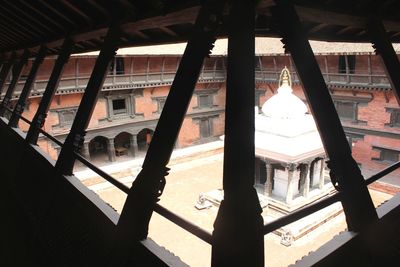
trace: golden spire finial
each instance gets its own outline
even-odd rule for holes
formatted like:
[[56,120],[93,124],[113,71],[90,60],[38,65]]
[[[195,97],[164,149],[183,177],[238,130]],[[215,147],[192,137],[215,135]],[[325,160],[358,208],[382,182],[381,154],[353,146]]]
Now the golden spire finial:
[[279,86],[286,85],[290,87],[292,86],[292,82],[291,78],[290,73],[287,67],[285,66],[282,71],[280,75],[279,84]]

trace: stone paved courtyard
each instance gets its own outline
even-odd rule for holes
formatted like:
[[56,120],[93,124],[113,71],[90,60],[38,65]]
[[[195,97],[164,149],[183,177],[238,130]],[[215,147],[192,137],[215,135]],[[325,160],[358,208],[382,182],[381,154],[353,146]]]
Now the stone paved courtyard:
[[[212,232],[214,222],[217,212],[217,206],[204,210],[196,210],[194,205],[200,193],[222,188],[222,159],[223,155],[220,153],[215,155],[197,158],[190,161],[171,165],[171,169],[164,192],[161,198],[160,204],[208,231]],[[280,237],[274,234],[265,235],[265,256],[266,266],[287,266],[311,251],[315,250],[346,228],[343,212],[341,214],[294,242],[291,246],[287,247],[280,244]],[[164,247],[179,257],[182,261],[191,266],[210,266],[211,256],[211,246],[155,213],[151,221],[149,235],[155,242]],[[107,202],[120,212],[125,201],[126,195],[117,189],[106,184],[93,184],[93,179],[83,181],[94,190]],[[370,189],[375,204],[378,205],[391,197],[391,195]],[[131,184],[132,178],[126,177],[121,180],[127,181],[127,185]],[[130,171],[134,176],[138,169],[135,168]],[[126,170],[122,173],[127,174]]]

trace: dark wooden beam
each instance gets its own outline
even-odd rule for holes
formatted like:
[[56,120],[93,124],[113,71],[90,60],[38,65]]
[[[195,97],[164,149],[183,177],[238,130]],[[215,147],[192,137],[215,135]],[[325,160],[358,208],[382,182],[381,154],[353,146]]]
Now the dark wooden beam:
[[27,1],[21,1],[20,3],[30,10],[30,11],[34,13],[34,14],[31,15],[35,18],[37,18],[41,17],[52,25],[56,26],[59,29],[65,31],[65,25],[62,25],[58,22],[53,19],[45,12],[44,12],[39,8],[31,2]]
[[166,27],[160,27],[161,30],[171,36],[177,36],[177,33],[176,33],[172,30]]
[[111,18],[111,16],[108,10],[105,8],[99,3],[98,3],[94,0],[86,0],[86,1],[92,8],[97,10],[98,12],[102,14],[102,16],[108,19],[109,21]]
[[146,239],[148,232],[148,226],[155,205],[161,195],[165,185],[165,177],[168,173],[167,165],[170,158],[194,90],[197,81],[203,65],[204,58],[210,54],[215,40],[216,32],[220,25],[221,19],[220,15],[224,6],[224,1],[205,1],[205,7],[200,10],[195,26],[188,42],[180,64],[167,98],[144,161],[141,171],[132,185],[122,211],[117,227],[118,241],[115,249],[117,254],[122,253],[130,253],[129,244],[134,244],[135,241]]
[[79,8],[75,6],[72,2],[64,0],[59,1],[68,9],[72,12],[74,13],[83,19],[87,24],[92,25],[93,23],[93,19]]
[[119,41],[120,31],[119,26],[115,25],[111,26],[106,37],[99,55],[97,59],[81,101],[69,133],[60,152],[58,159],[56,163],[56,168],[61,174],[68,175],[72,175],[75,158],[74,152],[79,152],[84,140],[84,135],[85,137],[87,127],[96,104],[98,96],[103,85],[106,76],[109,70],[109,65],[115,54]]
[[77,24],[73,20],[66,16],[64,14],[62,11],[60,11],[55,7],[52,5],[56,5],[59,3],[57,2],[49,2],[49,3],[43,0],[38,0],[39,3],[44,6],[48,9],[50,10],[60,18],[62,19],[71,25],[73,25],[75,28]]
[[8,77],[10,71],[13,65],[15,64],[16,60],[16,54],[17,53],[13,52],[10,59],[4,63],[3,63],[0,74],[0,96],[3,91],[3,88],[6,81]]
[[255,98],[255,68],[255,1],[230,1],[231,7],[228,22],[228,48],[227,69],[224,148],[223,181],[224,197],[220,205],[214,225],[212,255],[212,261],[211,266],[264,266],[264,241],[262,211],[254,186],[255,168],[255,150],[254,146],[255,124],[254,110]]
[[357,28],[352,26],[349,26],[345,27],[335,33],[338,35],[345,34],[349,32],[354,30],[355,29]]
[[309,30],[309,33],[314,33],[319,31],[327,27],[328,26],[330,25],[323,23],[321,23],[313,27]]
[[[19,16],[24,17],[26,18],[28,23],[32,25],[36,25],[39,26],[49,32],[53,34],[57,32],[57,30],[53,28],[50,27],[44,23],[40,22],[41,16],[35,17],[30,13],[29,12],[25,12],[24,8],[21,8],[21,6],[18,7],[6,1],[5,4],[6,5],[7,5],[9,10],[14,10],[15,14],[18,14],[19,12]],[[24,3],[24,1],[19,2],[22,3]],[[60,30],[59,28],[58,31]]]
[[8,112],[9,111],[5,108],[8,108],[12,97],[21,74],[24,66],[26,63],[28,59],[30,54],[29,50],[25,50],[23,54],[19,60],[14,67],[12,72],[13,76],[6,93],[4,97],[0,106],[0,116],[4,116],[6,111]]
[[[35,36],[36,35],[32,32],[31,32],[23,26],[22,26],[6,16],[2,16],[2,20],[5,20],[9,26],[11,32],[11,30],[17,33],[22,36],[26,39],[29,39]],[[0,11],[1,13],[1,9]]]
[[70,38],[66,38],[59,54],[55,63],[51,74],[45,90],[41,99],[41,101],[33,119],[27,134],[26,139],[30,144],[36,144],[39,136],[39,130],[43,127],[51,103],[59,84],[65,64],[67,63],[71,53],[74,43]]
[[372,18],[367,25],[367,29],[371,39],[371,41],[376,52],[380,57],[383,63],[383,66],[388,77],[395,96],[398,103],[400,106],[400,63],[396,53],[391,43],[384,27],[381,21],[375,18]]
[[15,25],[12,27],[17,27],[20,31],[24,31],[32,35],[33,36],[42,35],[43,37],[44,33],[44,32],[36,28],[32,24],[20,19],[24,17],[23,16],[19,17],[19,13],[18,16],[7,8],[6,7],[2,7],[2,15],[3,19],[5,18]]
[[26,105],[26,102],[28,98],[37,75],[38,70],[44,59],[46,54],[46,47],[42,46],[40,49],[36,58],[32,65],[32,67],[28,76],[26,80],[23,88],[20,95],[14,110],[9,121],[9,126],[12,127],[17,127],[20,117],[22,114]]
[[273,8],[273,15],[277,21],[283,38],[282,40],[286,49],[290,52],[297,71],[311,110],[319,130],[324,147],[329,159],[328,165],[332,182],[335,187],[342,195],[342,204],[346,217],[348,227],[350,231],[360,231],[366,228],[378,219],[375,209],[370,196],[364,179],[356,162],[352,157],[350,149],[338,115],[318,64],[306,36],[303,31],[301,22],[293,5],[287,0],[275,0],[276,5]]

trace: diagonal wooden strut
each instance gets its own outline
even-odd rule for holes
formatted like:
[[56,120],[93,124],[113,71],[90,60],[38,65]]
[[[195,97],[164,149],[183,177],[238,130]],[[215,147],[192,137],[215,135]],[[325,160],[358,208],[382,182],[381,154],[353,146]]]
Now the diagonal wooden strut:
[[30,54],[29,50],[26,49],[22,55],[19,61],[14,67],[13,72],[13,76],[2,102],[0,106],[0,116],[4,116],[7,110],[6,108],[9,106],[11,100],[17,84],[21,74],[24,66],[26,63],[28,59]]
[[9,126],[12,127],[17,127],[20,117],[21,116],[23,112],[34,82],[40,66],[44,59],[46,54],[46,50],[47,50],[45,46],[41,46],[39,50],[38,54],[33,64],[30,72],[26,80],[17,103],[9,121]]
[[59,55],[56,60],[51,74],[45,90],[42,97],[38,108],[33,119],[30,127],[27,134],[26,140],[31,144],[36,144],[39,136],[39,129],[43,127],[52,100],[55,94],[58,87],[59,82],[61,78],[65,64],[68,62],[74,43],[68,36],[64,41]]
[[3,91],[3,88],[8,76],[10,71],[16,60],[16,54],[17,53],[13,52],[10,59],[9,59],[4,63],[3,63],[0,74],[0,96]]
[[99,94],[101,90],[111,62],[115,55],[116,49],[117,51],[120,35],[120,30],[118,24],[111,26],[108,31],[96,62],[82,98],[70,131],[61,150],[56,163],[56,167],[60,173],[67,175],[71,175],[72,173],[75,160],[74,152],[79,152],[82,146],[87,127],[96,104]]
[[130,246],[125,243],[144,239],[147,237],[148,229],[148,225],[155,205],[163,190],[168,169],[165,167],[168,163],[181,127],[197,81],[202,67],[204,58],[209,55],[215,41],[216,32],[220,24],[222,11],[225,1],[215,0],[206,1],[200,10],[191,36],[188,42],[162,112],[143,164],[141,171],[133,183],[122,211],[118,224],[118,242],[126,242],[118,244],[120,248],[126,248]]
[[363,229],[378,218],[364,179],[355,161],[352,157],[348,143],[332,100],[310,45],[306,36],[302,29],[300,20],[292,4],[287,0],[275,0],[276,6],[273,7],[273,16],[277,21],[283,38],[282,41],[290,52],[295,65],[306,96],[321,136],[326,151],[330,159],[329,166],[331,170],[331,176],[332,182],[335,186],[342,194],[342,203],[346,218],[349,230],[359,231]]
[[398,103],[400,106],[400,62],[394,49],[385,30],[384,26],[381,21],[375,18],[371,18],[367,24],[367,30],[370,35],[371,41],[376,52],[381,57],[385,71],[389,79],[391,85],[394,90],[395,95]]

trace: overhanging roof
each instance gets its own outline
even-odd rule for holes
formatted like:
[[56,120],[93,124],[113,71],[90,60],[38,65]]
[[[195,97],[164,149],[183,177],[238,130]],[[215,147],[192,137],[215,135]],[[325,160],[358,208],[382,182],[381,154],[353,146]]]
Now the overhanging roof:
[[[121,23],[123,34],[120,39],[120,47],[179,42],[185,41],[190,33],[199,8],[200,1],[170,0],[137,1],[131,0],[100,1],[96,0],[82,0],[78,1],[68,0],[40,0],[36,1],[24,0],[17,1],[3,0],[0,4],[0,54],[29,47],[34,52],[40,44],[46,43],[51,54],[57,54],[65,36],[71,36],[76,43],[74,53],[93,51],[99,49],[111,21],[117,18]],[[352,0],[323,0],[319,1],[305,0],[293,0],[305,30],[308,34],[310,39],[330,41],[369,42],[369,37],[365,30],[365,24],[370,14],[380,14],[383,20],[392,42],[400,42],[400,2],[390,0],[370,1]],[[272,0],[260,0],[257,9],[256,35],[261,36],[279,36],[271,15]],[[226,27],[221,27],[219,34],[220,38],[226,36]]]

